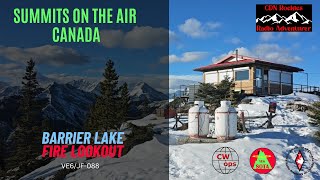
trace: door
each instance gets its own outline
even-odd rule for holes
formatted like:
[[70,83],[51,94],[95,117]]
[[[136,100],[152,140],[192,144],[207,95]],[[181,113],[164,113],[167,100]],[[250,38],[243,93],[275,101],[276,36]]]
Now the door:
[[261,94],[263,93],[262,90],[263,77],[262,70],[261,68],[256,68],[255,75],[255,80],[256,92],[257,94]]
[[266,94],[269,94],[269,90],[268,75],[268,70],[265,69],[264,72],[263,82],[264,92],[262,93]]

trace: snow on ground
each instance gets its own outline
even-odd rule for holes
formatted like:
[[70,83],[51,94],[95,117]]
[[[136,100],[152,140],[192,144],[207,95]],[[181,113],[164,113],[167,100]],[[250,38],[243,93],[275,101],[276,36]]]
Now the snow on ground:
[[[170,130],[169,165],[170,179],[280,179],[284,180],[289,179],[320,179],[320,149],[319,144],[311,137],[316,129],[308,124],[309,120],[305,112],[300,112],[284,109],[287,103],[294,100],[301,100],[307,103],[319,101],[317,96],[308,94],[299,93],[292,95],[273,97],[252,97],[251,104],[240,104],[237,111],[242,110],[248,111],[250,116],[263,116],[268,109],[268,105],[270,101],[274,101],[278,103],[277,111],[277,115],[273,120],[274,129],[267,129],[257,127],[267,120],[265,118],[255,119],[251,124],[251,133],[244,134],[238,133],[237,139],[226,143],[192,144],[188,144],[178,145],[176,140],[182,137],[187,137],[188,131],[178,131]],[[287,169],[286,164],[286,157],[289,151],[296,146],[301,146],[310,149],[315,160],[315,165],[313,166],[312,173],[308,173],[302,176],[296,176]],[[221,147],[230,147],[236,150],[239,156],[240,163],[235,172],[226,175],[218,173],[212,166],[212,156],[215,150]],[[265,175],[256,173],[251,169],[249,159],[250,155],[255,149],[261,147],[266,147],[273,151],[277,159],[275,168],[270,173]],[[174,119],[170,119],[170,124],[174,123]],[[249,114],[245,112],[245,117]]]
[[83,162],[88,163],[99,163],[99,170],[83,168],[67,175],[65,179],[78,180],[78,179],[83,180],[98,179],[96,180],[109,179],[125,180],[130,179],[168,179],[168,141],[167,143],[168,135],[168,119],[159,118],[152,114],[144,118],[143,119],[129,121],[138,126],[145,126],[149,124],[154,124],[154,130],[163,129],[162,134],[156,134],[152,140],[135,146],[125,155],[120,158],[97,158],[86,160],[83,158],[71,159],[69,153],[67,153],[67,158],[57,158],[48,164],[37,169],[21,178],[23,180],[35,179],[42,178],[48,180],[54,176],[58,171],[62,169],[61,163],[74,162],[79,163]]
[[[60,170],[62,169],[61,167],[61,163],[69,163],[71,162],[80,163],[85,161],[85,158],[79,158],[75,159],[67,158],[58,158],[48,164],[39,168],[28,174],[22,177],[21,180],[25,180],[43,178],[48,179],[54,175]],[[70,157],[70,153],[66,153],[66,157]]]
[[[46,165],[37,169],[31,173],[20,179],[24,180],[35,179],[40,178],[49,179],[55,175],[61,168],[61,163],[74,162],[99,163],[99,169],[89,169],[83,168],[76,171],[67,175],[65,179],[76,180],[84,180],[95,179],[99,180],[106,179],[116,179],[120,180],[135,179],[166,179],[168,176],[168,164],[167,160],[168,154],[162,152],[168,151],[168,146],[162,143],[160,139],[155,138],[152,140],[136,146],[132,149],[124,156],[120,158],[96,158],[89,160],[85,160],[85,158],[76,159],[66,158],[58,158]],[[69,155],[66,156],[70,157]]]
[[[197,179],[277,179],[320,179],[320,148],[318,143],[311,137],[316,129],[308,124],[309,120],[306,113],[285,109],[286,104],[295,100],[300,100],[305,103],[319,101],[318,96],[300,93],[292,95],[273,97],[252,97],[252,104],[241,104],[237,109],[248,111],[250,116],[264,116],[270,101],[276,101],[278,105],[277,110],[277,116],[273,119],[274,129],[268,129],[258,128],[267,118],[260,118],[256,119],[250,123],[251,129],[251,133],[244,134],[238,133],[238,138],[227,143],[189,144],[178,144],[177,139],[188,137],[188,131],[165,130],[168,128],[167,120],[158,118],[154,115],[150,115],[142,119],[130,121],[136,125],[143,126],[151,123],[155,125],[153,129],[162,129],[161,134],[156,134],[152,140],[136,146],[127,154],[120,158],[108,159],[94,158],[85,162],[99,162],[100,166],[99,170],[85,169],[81,169],[66,176],[66,179],[167,179],[168,167],[167,161],[169,156],[169,178],[173,180]],[[302,176],[296,176],[288,170],[285,164],[288,152],[296,146],[302,146],[309,149],[312,153],[315,160],[315,164],[312,171]],[[218,173],[212,166],[212,156],[215,150],[221,147],[230,147],[236,150],[239,156],[240,163],[235,172],[227,175]],[[254,149],[264,147],[271,149],[275,153],[277,161],[275,168],[268,174],[264,175],[256,173],[250,168],[249,158]],[[57,159],[25,176],[21,179],[34,179],[44,177],[52,177],[61,167],[61,162],[72,162],[76,160],[65,158],[67,159]],[[169,132],[169,154],[163,153],[168,150],[168,146],[166,142],[167,136]],[[173,127],[175,122],[174,119],[169,119],[169,127]],[[76,159],[81,163],[84,159]],[[181,121],[187,122],[187,118]]]
[[[67,175],[66,179],[75,180],[81,179],[85,180],[94,179],[117,179],[121,180],[134,179],[166,179],[168,173],[167,168],[167,154],[163,153],[163,152],[167,151],[167,146],[160,143],[155,137],[153,140],[143,143],[145,144],[135,146],[129,153],[121,158],[117,158],[109,159],[98,158],[92,159],[86,162],[99,163],[100,165],[99,170],[85,169],[81,169],[71,174]],[[158,165],[163,165],[160,169]]]

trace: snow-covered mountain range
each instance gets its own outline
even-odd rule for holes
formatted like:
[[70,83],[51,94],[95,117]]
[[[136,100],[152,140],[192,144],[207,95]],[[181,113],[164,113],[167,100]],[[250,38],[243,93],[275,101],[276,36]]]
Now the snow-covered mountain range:
[[[46,107],[43,108],[43,112],[44,116],[53,122],[55,126],[58,125],[58,128],[70,127],[75,128],[81,128],[84,123],[91,105],[95,102],[95,97],[100,87],[98,82],[81,79],[73,81],[63,84],[54,82],[50,84],[45,88],[42,91],[38,96],[39,99],[47,99],[48,103]],[[130,89],[131,102],[137,107],[146,100],[150,103],[158,101],[168,100],[168,96],[156,90],[144,82],[139,82]],[[19,98],[8,98],[14,96],[21,97],[21,87],[17,86],[11,86],[5,85],[0,91],[0,104],[8,104],[8,102],[15,104],[19,104]],[[3,112],[8,111],[7,106],[0,106],[0,114]],[[135,115],[139,115],[139,108],[135,108],[133,115],[129,117],[135,117]],[[3,118],[4,119],[11,119],[13,117]],[[6,113],[6,116],[10,116],[10,113]]]
[[258,18],[256,19],[256,23],[260,23],[258,22],[265,23],[269,23],[271,20],[272,24],[307,24],[308,24],[312,22],[312,21],[308,19],[303,15],[299,14],[298,12],[294,12],[294,13],[287,17],[283,16],[282,16],[278,14],[277,13],[271,16],[270,15],[266,15],[260,18]]
[[43,107],[43,112],[44,116],[57,123],[66,126],[71,126],[77,128],[81,128],[86,119],[87,113],[90,107],[94,102],[95,98],[93,93],[83,91],[69,84],[63,84],[53,83],[47,87],[39,96],[41,98],[45,98],[49,100],[48,104],[44,109]]

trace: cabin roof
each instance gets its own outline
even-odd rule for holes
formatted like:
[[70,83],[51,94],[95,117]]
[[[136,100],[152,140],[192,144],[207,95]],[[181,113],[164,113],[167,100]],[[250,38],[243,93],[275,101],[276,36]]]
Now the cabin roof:
[[304,71],[303,69],[287,65],[276,63],[271,62],[247,56],[238,55],[239,60],[237,61],[230,61],[230,62],[227,60],[233,59],[237,56],[234,54],[232,54],[227,56],[213,64],[197,68],[193,70],[196,71],[205,72],[215,70],[220,70],[228,68],[232,68],[241,67],[249,65],[255,65],[266,66],[273,69],[286,71],[289,72],[297,72]]

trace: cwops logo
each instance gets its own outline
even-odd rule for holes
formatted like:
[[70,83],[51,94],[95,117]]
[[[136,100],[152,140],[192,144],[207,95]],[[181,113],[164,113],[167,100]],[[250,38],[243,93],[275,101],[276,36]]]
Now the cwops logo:
[[220,173],[225,174],[229,174],[233,172],[237,169],[239,162],[239,157],[236,151],[233,149],[229,147],[220,147],[222,148],[218,148],[214,153],[212,157],[212,164],[215,170]]

